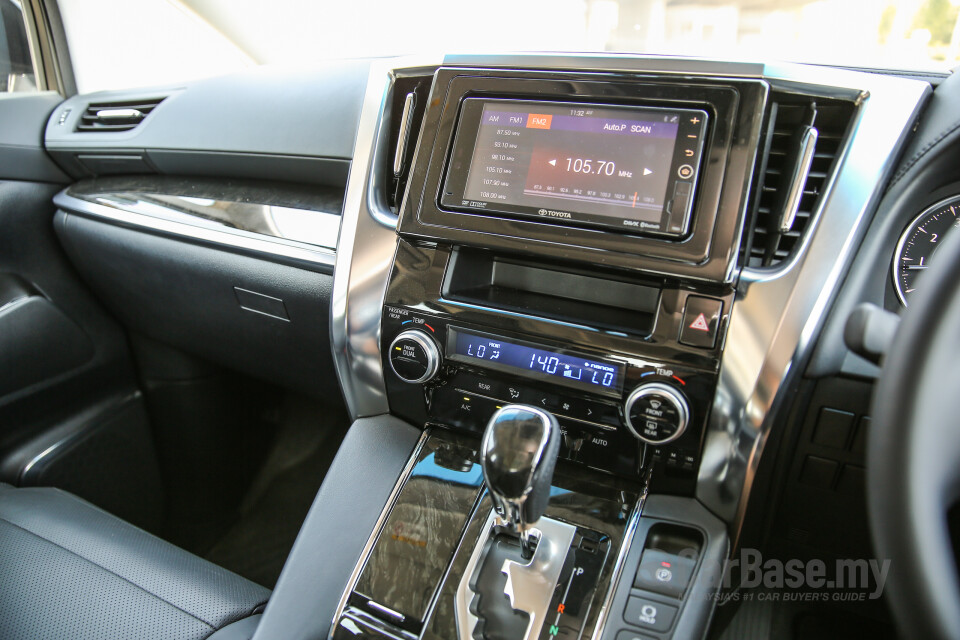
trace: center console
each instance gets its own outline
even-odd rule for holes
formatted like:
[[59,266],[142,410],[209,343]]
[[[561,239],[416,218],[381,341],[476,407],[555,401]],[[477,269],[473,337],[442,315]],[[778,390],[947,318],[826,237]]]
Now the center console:
[[[734,297],[733,280],[767,87],[761,81],[463,68],[439,68],[433,78],[397,226],[399,235],[380,320],[381,365],[390,413],[424,430],[424,438],[344,596],[333,632],[335,638],[681,638],[705,625],[712,607],[705,596],[719,578],[704,567],[718,566],[727,548],[723,527],[704,510],[690,510]],[[544,481],[538,470],[556,464],[556,475]],[[540,423],[539,440],[527,433]],[[487,443],[499,442],[492,458]]]
[[657,467],[654,479],[667,492],[692,493],[733,299],[732,276],[766,88],[762,82],[638,80],[609,74],[526,73],[467,69],[439,69],[435,79],[399,224],[400,240],[383,308],[381,350],[390,411],[412,422],[479,434],[494,411],[508,403],[525,403],[555,413],[563,431],[560,459],[622,477],[640,479],[646,466]]

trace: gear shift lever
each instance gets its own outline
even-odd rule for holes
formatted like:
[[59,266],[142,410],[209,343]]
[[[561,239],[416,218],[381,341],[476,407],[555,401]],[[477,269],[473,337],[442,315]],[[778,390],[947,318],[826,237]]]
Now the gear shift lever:
[[549,413],[527,405],[507,405],[498,410],[491,418],[484,433],[481,449],[481,463],[485,480],[498,511],[520,536],[524,557],[529,559],[533,555],[534,541],[530,534],[530,529],[544,513],[549,499],[549,492],[558,453],[561,435],[556,418]]

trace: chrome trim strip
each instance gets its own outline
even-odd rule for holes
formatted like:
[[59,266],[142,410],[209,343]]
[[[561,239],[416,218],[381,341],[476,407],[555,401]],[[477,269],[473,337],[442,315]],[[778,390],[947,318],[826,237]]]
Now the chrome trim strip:
[[722,77],[761,78],[764,71],[764,64],[746,61],[742,62],[722,61],[682,57],[600,53],[552,54],[539,52],[515,52],[502,54],[484,54],[446,55],[443,60],[444,66],[496,67],[518,69],[552,69],[577,71],[638,72]]
[[406,619],[404,615],[380,604],[372,600],[367,599],[367,606],[374,608],[383,613],[389,616],[402,622],[402,621]]
[[638,527],[647,495],[650,476],[649,471],[642,491],[631,514],[621,543],[608,589],[598,614],[597,621],[592,635],[587,637],[599,640],[603,637],[606,623],[611,611],[611,606],[624,572],[627,557]]
[[397,244],[396,226],[397,219],[385,202],[386,160],[389,146],[390,94],[393,83],[393,69],[417,67],[439,62],[420,59],[388,59],[375,62],[371,67],[357,134],[344,205],[332,293],[330,330],[334,361],[347,408],[353,418],[378,415],[388,411],[380,351],[380,330],[383,302]]
[[357,564],[352,572],[336,609],[330,628],[329,637],[331,638],[345,609],[349,598],[376,542],[377,538],[389,515],[400,492],[410,476],[429,437],[429,429],[423,431],[397,482],[392,490],[380,515],[374,526],[373,530],[362,550]]
[[861,89],[861,103],[846,146],[838,160],[838,168],[826,189],[796,258],[774,270],[743,269],[732,311],[714,404],[707,430],[695,496],[730,526],[731,550],[736,548],[747,503],[761,455],[790,379],[800,375],[799,366],[805,359],[858,244],[907,135],[930,90],[928,83],[871,74],[790,65],[766,68],[773,88],[812,89],[819,93],[848,92],[852,87]]
[[25,294],[25,295],[15,298],[1,305],[0,306],[0,315],[13,310],[25,303],[33,296],[29,294]]
[[792,229],[801,200],[805,184],[810,171],[819,134],[818,130],[813,127],[807,127],[800,142],[800,150],[797,161],[789,181],[789,187],[779,225],[780,233],[787,233]]
[[75,439],[75,434],[70,434],[70,435],[54,443],[33,457],[23,468],[18,477],[18,481],[22,482],[25,477],[27,476],[34,466],[45,458],[71,441]]
[[311,265],[321,265],[328,268],[334,265],[336,252],[325,248],[294,241],[278,239],[263,235],[239,230],[215,229],[172,220],[138,211],[122,208],[117,204],[109,205],[102,202],[93,202],[72,196],[65,190],[54,196],[53,201],[58,208],[71,213],[118,223],[185,239],[270,256],[276,256]]

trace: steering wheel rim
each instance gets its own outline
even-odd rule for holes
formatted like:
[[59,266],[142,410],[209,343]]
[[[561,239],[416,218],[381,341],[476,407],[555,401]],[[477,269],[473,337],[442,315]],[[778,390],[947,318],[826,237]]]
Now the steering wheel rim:
[[878,560],[891,560],[884,591],[902,633],[909,638],[960,639],[960,582],[947,519],[948,511],[960,497],[960,438],[956,427],[960,417],[960,233],[950,234],[923,279],[923,285],[905,312],[887,357],[872,401],[872,425],[868,443],[868,501],[871,529]]

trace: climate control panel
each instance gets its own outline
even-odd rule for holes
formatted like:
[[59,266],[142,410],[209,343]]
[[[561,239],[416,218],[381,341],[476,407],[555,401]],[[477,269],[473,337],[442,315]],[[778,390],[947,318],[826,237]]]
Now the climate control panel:
[[672,475],[694,477],[699,460],[701,437],[713,394],[714,376],[709,372],[680,365],[648,361],[634,354],[600,353],[575,345],[552,344],[539,338],[497,331],[403,307],[389,306],[384,311],[383,333],[385,381],[392,411],[414,423],[481,433],[492,413],[506,404],[522,403],[548,410],[558,418],[563,434],[561,458],[618,475],[637,476],[644,461],[659,461]]

